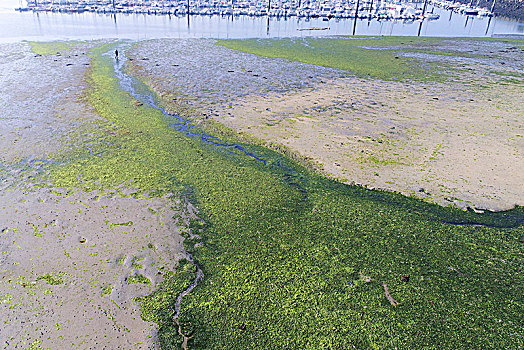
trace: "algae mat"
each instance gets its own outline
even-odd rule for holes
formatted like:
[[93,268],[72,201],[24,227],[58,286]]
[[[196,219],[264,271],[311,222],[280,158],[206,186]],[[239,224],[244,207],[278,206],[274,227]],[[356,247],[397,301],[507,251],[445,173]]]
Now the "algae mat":
[[[178,132],[171,127],[173,121],[157,110],[139,102],[122,90],[115,76],[112,58],[104,53],[115,50],[110,44],[92,51],[87,101],[102,118],[92,124],[88,151],[80,147],[56,155],[40,176],[41,181],[57,187],[89,191],[125,186],[132,189],[131,198],[152,195],[188,199],[200,211],[181,232],[186,238],[184,244],[204,271],[205,278],[182,302],[180,320],[190,348],[218,349],[289,348],[475,348],[484,347],[517,348],[522,346],[522,314],[524,301],[522,297],[522,209],[492,214],[479,214],[441,207],[395,194],[342,184],[314,173],[279,153],[257,145],[241,144],[244,148],[266,162],[261,162],[231,148],[216,147]],[[162,349],[178,348],[182,340],[173,319],[173,301],[195,276],[195,269],[186,260],[166,275],[155,292],[136,301],[142,304],[142,318],[159,324],[158,340]],[[125,229],[128,221],[121,221],[116,228]],[[145,86],[141,92],[155,96]],[[227,138],[238,143],[233,133]]]

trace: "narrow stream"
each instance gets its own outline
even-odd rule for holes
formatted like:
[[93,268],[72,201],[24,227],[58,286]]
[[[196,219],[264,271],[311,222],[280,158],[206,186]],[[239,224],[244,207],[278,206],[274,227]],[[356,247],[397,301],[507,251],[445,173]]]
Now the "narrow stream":
[[182,349],[184,350],[188,349],[187,344],[190,338],[183,333],[181,325],[179,321],[179,317],[180,313],[181,303],[184,297],[190,293],[198,284],[202,280],[204,276],[203,272],[198,264],[195,263],[193,257],[191,253],[187,252],[186,259],[192,263],[196,267],[197,271],[196,272],[196,276],[194,280],[188,288],[178,295],[175,305],[175,309],[174,320],[178,326],[178,330],[179,334],[183,337]]
[[[115,59],[114,66],[115,75],[119,80],[120,85],[123,90],[127,92],[137,100],[149,106],[162,112],[168,119],[172,121],[171,127],[180,132],[190,137],[199,139],[204,142],[219,147],[234,149],[266,165],[266,160],[259,157],[248,151],[238,144],[229,144],[224,142],[218,138],[196,129],[189,119],[184,118],[178,115],[167,112],[164,108],[159,106],[154,94],[148,87],[137,79],[124,72],[124,68],[127,58],[122,55]],[[191,337],[184,334],[179,319],[182,300],[187,295],[197,286],[204,276],[203,272],[199,265],[195,262],[191,253],[186,251],[186,259],[196,267],[196,276],[191,285],[178,295],[175,304],[175,313],[173,318],[178,326],[178,332],[183,338],[182,349],[188,349],[187,344]],[[122,53],[129,47],[122,45],[118,47]],[[105,55],[112,55],[111,51]]]
[[[121,88],[132,96],[137,100],[153,108],[162,112],[172,122],[171,126],[176,130],[192,138],[197,138],[206,143],[216,146],[234,149],[256,160],[266,164],[266,160],[263,159],[248,151],[240,145],[226,143],[220,139],[195,128],[191,121],[176,114],[172,114],[158,104],[153,92],[144,84],[137,79],[124,72],[124,66],[127,59],[123,54],[115,60],[114,67],[115,75],[119,80]],[[127,47],[121,46],[119,48],[122,53]],[[105,55],[110,55],[113,53],[109,53]]]

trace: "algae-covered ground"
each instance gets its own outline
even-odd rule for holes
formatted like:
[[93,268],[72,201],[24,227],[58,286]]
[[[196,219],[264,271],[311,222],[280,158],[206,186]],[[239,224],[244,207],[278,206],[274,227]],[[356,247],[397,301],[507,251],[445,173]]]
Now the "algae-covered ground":
[[[76,102],[88,106],[96,118],[82,119],[68,143],[56,147],[59,151],[42,156],[47,161],[19,175],[17,160],[3,161],[2,177],[12,182],[13,191],[28,183],[37,185],[23,190],[30,195],[38,192],[55,202],[70,200],[74,208],[61,207],[76,225],[51,234],[40,233],[52,225],[45,214],[21,233],[20,226],[2,230],[2,257],[15,251],[29,260],[15,261],[4,267],[3,282],[7,275],[20,274],[17,261],[28,277],[19,283],[4,282],[3,322],[18,312],[26,313],[32,309],[22,305],[13,306],[13,298],[24,298],[7,290],[47,283],[51,288],[92,285],[101,297],[81,302],[110,304],[112,299],[121,311],[113,329],[103,330],[107,337],[95,339],[88,334],[70,346],[79,348],[107,347],[176,349],[182,346],[205,349],[427,348],[518,348],[524,346],[522,338],[523,236],[521,207],[508,212],[478,213],[447,208],[390,192],[351,186],[326,177],[279,152],[254,142],[244,144],[234,132],[217,124],[203,125],[232,143],[240,144],[257,159],[231,147],[219,147],[175,130],[173,118],[126,93],[115,76],[114,47],[123,52],[130,43],[97,44],[90,51],[90,65],[85,74],[87,87]],[[17,242],[10,234],[46,239],[50,246],[56,241],[85,268],[98,266],[91,271],[93,281],[85,281],[73,263],[36,273],[29,248]],[[55,331],[46,323],[22,337],[17,333],[22,324],[12,320],[15,328],[2,338],[3,343],[52,349]],[[183,338],[174,319],[177,297],[197,275],[188,251],[205,275],[194,290],[183,298],[178,318]],[[195,103],[185,105],[180,94],[174,104],[167,102],[164,90],[160,102],[191,117],[203,107]],[[322,81],[324,74],[341,78],[348,74],[321,66],[300,89]],[[289,70],[295,66],[295,72],[307,70],[309,66],[288,63],[288,71],[279,73],[291,84],[298,81]],[[157,325],[157,332],[147,333],[133,307],[140,307],[141,319]],[[59,291],[48,302],[66,315],[68,309],[63,307]],[[53,326],[57,332],[79,328],[77,323],[58,322]],[[39,204],[45,209],[47,202],[27,202],[27,215],[34,215]],[[243,90],[228,82],[232,88],[220,98],[229,99]],[[2,221],[15,219],[19,208],[3,208],[7,214]],[[97,314],[75,315],[82,320],[93,319],[96,324]],[[264,57],[263,61],[274,68],[282,62]],[[27,293],[33,302],[43,302],[39,293]],[[198,90],[199,76],[193,75],[194,84],[188,88]],[[267,85],[285,93],[286,85]],[[180,234],[184,237],[184,250],[176,243]],[[26,323],[41,315],[29,312]],[[154,86],[155,77],[140,76]],[[141,93],[155,94],[142,84]],[[107,284],[101,275],[119,282]],[[83,227],[68,238],[71,228]],[[128,53],[137,60],[135,48]],[[139,69],[127,64],[128,72]],[[123,293],[128,297],[114,300]]]

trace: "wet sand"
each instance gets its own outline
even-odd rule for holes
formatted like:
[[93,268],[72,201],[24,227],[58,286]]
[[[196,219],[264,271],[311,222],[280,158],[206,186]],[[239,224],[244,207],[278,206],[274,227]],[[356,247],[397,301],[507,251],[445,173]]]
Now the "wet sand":
[[133,299],[151,293],[167,271],[173,270],[184,253],[180,231],[186,229],[187,218],[191,216],[186,205],[169,196],[150,198],[131,195],[135,189],[123,187],[88,193],[58,188],[36,188],[34,177],[42,171],[41,165],[52,161],[54,153],[65,153],[89,139],[89,135],[80,136],[99,116],[84,102],[85,74],[90,60],[86,54],[93,43],[77,44],[71,52],[41,56],[33,54],[28,43],[1,45],[0,74],[0,252],[0,317],[1,321],[0,344],[5,349],[49,348],[54,349],[156,349],[156,324],[141,320],[139,307]]
[[[459,68],[451,82],[396,82],[351,77],[347,72],[279,59],[261,57],[213,45],[213,40],[153,40],[139,43],[129,54],[133,59],[133,70],[162,95],[173,110],[188,113],[198,122],[215,121],[249,137],[254,137],[266,144],[286,148],[311,162],[318,170],[343,182],[396,191],[440,204],[480,209],[503,210],[524,204],[524,155],[522,116],[524,112],[524,93],[521,83],[506,82],[499,73],[516,75],[517,80],[523,78],[519,72],[524,54],[511,43],[475,42],[469,45],[452,40],[445,41],[441,49],[462,51],[472,57],[464,57],[408,52],[402,54],[422,61],[436,61]],[[151,59],[147,54],[152,52],[156,54]]]

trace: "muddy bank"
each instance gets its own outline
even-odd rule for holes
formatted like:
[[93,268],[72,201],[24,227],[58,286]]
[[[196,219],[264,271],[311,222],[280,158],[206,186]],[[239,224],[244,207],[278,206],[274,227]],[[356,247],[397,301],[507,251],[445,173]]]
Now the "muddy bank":
[[56,154],[66,154],[76,147],[88,147],[92,137],[92,128],[100,118],[86,100],[86,75],[90,62],[89,49],[102,43],[81,43],[55,45],[61,50],[41,55],[32,51],[28,43],[1,45],[0,80],[0,263],[0,318],[3,324],[0,340],[1,348],[48,348],[157,349],[157,325],[142,320],[136,298],[150,294],[163,279],[164,274],[174,270],[184,253],[181,232],[186,230],[188,218],[192,215],[186,205],[169,194],[161,197],[137,196],[136,189],[123,186],[90,192],[64,188],[39,187],[38,179],[49,165],[57,162]]
[[[251,137],[256,137],[266,143],[285,147],[316,164],[321,171],[344,182],[397,191],[444,205],[500,210],[522,205],[523,178],[519,169],[524,167],[522,136],[524,132],[519,119],[523,109],[522,76],[519,72],[523,52],[511,43],[455,40],[444,40],[421,47],[385,47],[402,55],[418,60],[420,64],[437,63],[450,78],[448,82],[399,82],[351,77],[347,72],[280,59],[265,58],[216,46],[209,40],[156,40],[142,42],[129,52],[132,59],[133,70],[147,81],[165,98],[172,109],[187,113],[199,121],[213,120]],[[189,104],[192,108],[184,108],[183,103]]]
[[187,39],[183,40],[154,40],[141,42],[125,53],[131,58],[131,66],[134,73],[146,79],[149,85],[153,86],[159,94],[172,102],[171,108],[195,107],[211,115],[216,108],[238,105],[243,97],[252,95],[263,96],[271,92],[284,93],[291,90],[311,87],[326,80],[346,76],[345,72],[328,68],[267,58],[234,51],[215,45],[213,40]]
[[11,188],[0,195],[0,208],[2,263],[1,290],[2,306],[0,314],[4,323],[0,341],[6,347],[27,346],[36,341],[41,347],[78,348],[154,348],[155,325],[141,320],[139,307],[133,298],[149,294],[162,279],[163,273],[174,269],[182,251],[180,228],[172,217],[181,218],[180,208],[174,208],[170,198],[138,199],[117,195],[90,193],[71,193],[61,189],[44,189],[27,192]]

